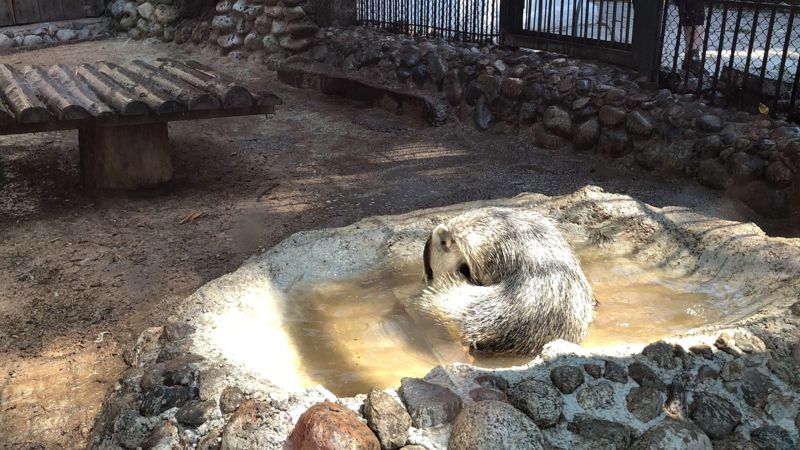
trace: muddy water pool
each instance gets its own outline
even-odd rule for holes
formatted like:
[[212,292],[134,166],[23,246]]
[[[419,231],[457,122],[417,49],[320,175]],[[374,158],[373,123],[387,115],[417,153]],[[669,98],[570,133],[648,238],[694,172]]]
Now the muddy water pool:
[[[293,340],[300,357],[302,383],[307,386],[321,384],[341,397],[366,392],[371,388],[397,386],[402,377],[423,376],[437,365],[464,361],[481,367],[506,367],[527,363],[532,357],[485,356],[469,355],[462,346],[433,327],[413,320],[402,307],[402,301],[421,290],[422,270],[414,264],[398,270],[376,271],[354,279],[297,285],[290,290],[284,320],[285,331]],[[683,276],[666,269],[648,266],[624,257],[610,259],[599,253],[580,251],[583,268],[599,302],[589,334],[581,345],[591,348],[650,342],[724,319],[729,296],[720,287],[689,276]]]

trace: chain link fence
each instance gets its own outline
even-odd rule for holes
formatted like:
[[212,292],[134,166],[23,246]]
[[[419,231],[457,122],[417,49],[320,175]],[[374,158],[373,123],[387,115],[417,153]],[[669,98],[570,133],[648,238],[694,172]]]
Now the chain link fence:
[[[774,1],[706,0],[680,0],[684,5],[679,5],[672,0],[665,4],[661,43],[661,81],[674,91],[691,92],[708,96],[720,103],[732,104],[751,110],[778,116],[800,117],[798,94],[800,83],[800,5]],[[681,19],[680,8],[691,2],[701,3],[703,10],[702,25],[691,25]]]
[[357,20],[361,24],[383,28],[393,32],[433,37],[440,37],[456,41],[483,43],[499,43],[499,12],[500,0],[357,0]]

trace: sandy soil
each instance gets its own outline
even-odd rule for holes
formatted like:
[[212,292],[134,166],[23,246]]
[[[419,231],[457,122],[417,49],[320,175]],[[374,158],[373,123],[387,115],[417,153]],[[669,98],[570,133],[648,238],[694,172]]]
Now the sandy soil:
[[[125,369],[121,356],[133,337],[146,326],[160,324],[174,303],[207,282],[238,267],[246,258],[299,230],[342,226],[371,215],[390,214],[472,200],[505,197],[528,191],[554,195],[569,193],[589,183],[610,191],[626,193],[653,205],[683,205],[720,218],[755,221],[774,234],[797,235],[800,229],[784,222],[763,222],[737,203],[685,180],[665,179],[586,154],[535,149],[529,136],[502,136],[475,132],[456,124],[432,129],[417,121],[312,92],[285,87],[263,66],[223,58],[190,47],[158,46],[119,40],[78,44],[0,57],[0,63],[45,65],[161,56],[192,57],[249,81],[253,87],[277,93],[285,102],[274,118],[246,117],[170,125],[176,171],[174,181],[164,188],[145,192],[89,193],[81,187],[78,174],[77,131],[0,137],[0,440],[0,448],[83,448],[105,392]],[[189,215],[200,217],[180,223]]]

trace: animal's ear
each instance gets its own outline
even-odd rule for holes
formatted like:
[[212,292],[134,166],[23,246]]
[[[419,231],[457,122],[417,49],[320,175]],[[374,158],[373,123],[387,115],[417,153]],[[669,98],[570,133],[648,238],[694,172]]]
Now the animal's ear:
[[431,264],[430,259],[431,261],[431,243],[432,239],[430,235],[425,244],[423,254],[423,259],[425,276],[428,281],[433,281],[433,273]]
[[442,224],[437,226],[434,230],[432,234],[433,244],[440,246],[443,250],[448,251],[450,248],[453,240],[452,236],[450,232],[445,225]]

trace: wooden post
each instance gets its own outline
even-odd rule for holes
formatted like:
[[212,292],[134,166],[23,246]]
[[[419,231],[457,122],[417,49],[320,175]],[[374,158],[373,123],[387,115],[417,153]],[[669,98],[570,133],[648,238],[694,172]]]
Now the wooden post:
[[173,168],[170,154],[167,123],[155,123],[145,125],[96,127],[79,130],[80,163],[82,176],[86,188],[93,189],[116,189],[131,190],[153,188],[171,181]]
[[660,63],[657,59],[659,52],[659,47],[662,14],[664,13],[664,0],[633,0],[634,14],[632,41],[632,47],[634,67],[638,69],[640,75],[647,75],[652,81]]

